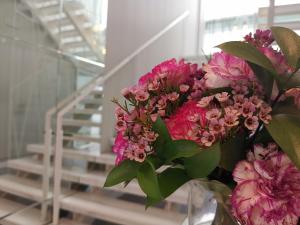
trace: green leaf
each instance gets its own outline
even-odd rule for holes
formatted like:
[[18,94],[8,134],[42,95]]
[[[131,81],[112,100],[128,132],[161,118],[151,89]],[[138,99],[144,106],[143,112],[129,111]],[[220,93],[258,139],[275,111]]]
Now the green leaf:
[[158,177],[156,173],[155,169],[151,163],[147,161],[145,161],[139,169],[137,175],[138,182],[140,186],[143,191],[147,196],[147,198],[159,201],[161,198],[161,196],[158,181]]
[[221,157],[220,166],[227,170],[232,171],[234,168],[237,162],[238,162],[242,159],[245,158],[246,153],[245,152],[245,145],[246,135],[244,133],[238,134],[221,145]]
[[260,66],[266,69],[272,73],[272,74],[276,74],[276,72],[270,60],[254,46],[248,43],[243,42],[239,41],[230,41],[232,42],[227,42],[217,46],[215,46],[230,54],[238,57],[255,64]]
[[169,168],[167,169],[158,175],[159,184],[161,193],[163,198],[167,198],[170,195],[180,187],[188,181],[191,179],[189,177],[183,169],[175,168]]
[[163,154],[166,143],[167,143],[172,140],[167,128],[163,120],[159,117],[158,117],[156,121],[153,125],[153,130],[159,135],[154,144],[154,149],[155,149],[157,154],[160,156]]
[[113,168],[108,175],[105,182],[104,187],[110,187],[116,185],[120,183],[129,181],[136,177],[137,175],[138,168],[139,168],[141,164],[135,161],[129,160],[125,160],[119,165]]
[[290,29],[282,27],[274,26],[275,27],[271,27],[272,34],[276,41],[286,58],[290,66],[294,68],[294,69],[298,69],[300,65],[299,66],[300,52],[300,38],[295,32]]
[[175,159],[184,157],[184,158],[193,156],[194,155],[200,152],[201,150],[199,146],[196,142],[187,140],[178,140],[174,141],[171,141],[167,143],[163,153],[168,162],[170,162]]
[[269,125],[266,126],[269,132],[273,138],[276,142],[281,148],[289,157],[300,170],[300,118],[299,116],[283,114],[277,114],[279,115],[274,115]]
[[184,158],[183,161],[184,161],[184,165],[188,175],[193,178],[201,178],[205,177],[211,173],[218,165],[220,161],[221,156],[220,143],[217,143],[210,147],[211,148],[204,149],[199,153],[198,154],[188,158]]
[[274,79],[273,75],[267,70],[264,68],[260,66],[250,62],[248,62],[249,65],[253,71],[256,76],[263,86],[267,97],[270,98],[272,92]]

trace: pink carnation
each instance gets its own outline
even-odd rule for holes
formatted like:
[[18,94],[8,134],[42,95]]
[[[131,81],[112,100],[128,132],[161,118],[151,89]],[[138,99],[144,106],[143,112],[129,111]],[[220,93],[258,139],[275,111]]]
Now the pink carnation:
[[213,88],[229,86],[232,81],[236,81],[241,80],[252,78],[254,77],[253,71],[251,69],[245,61],[237,57],[228,54],[223,52],[213,54],[212,58],[209,63],[203,66],[203,70],[207,72],[205,75],[206,83],[207,87]]
[[[174,140],[184,139],[197,141],[198,137],[196,137],[198,134],[199,127],[204,127],[206,123],[206,120],[205,115],[206,111],[202,108],[197,106],[197,102],[193,101],[190,101],[186,103],[175,112],[170,118],[166,120],[166,124],[171,136]],[[192,118],[199,118],[197,119],[190,119]]]
[[128,141],[123,137],[122,132],[119,132],[116,137],[115,140],[114,146],[113,147],[113,151],[116,155],[116,162],[115,160],[116,165],[120,164],[125,158],[124,155],[124,151],[127,149],[128,145]]
[[289,67],[287,63],[285,58],[282,53],[275,50],[270,47],[266,48],[260,48],[261,52],[269,59],[275,68],[278,73],[280,74],[284,74],[288,72],[289,71]]
[[140,78],[138,83],[141,86],[145,85],[152,81],[156,78],[165,79],[168,85],[175,85],[175,86],[186,83],[191,80],[191,75],[196,74],[198,68],[197,64],[186,63],[183,59],[178,62],[177,63],[176,59],[171,59],[163,62],[160,64],[154,67],[151,73],[148,73]]
[[237,182],[237,186],[233,192],[231,200],[234,214],[241,222],[242,224],[249,225],[296,225],[300,214],[300,171],[296,168],[285,154],[281,153],[278,153],[264,160],[255,159],[253,162],[243,161],[238,163],[233,173],[234,180]]

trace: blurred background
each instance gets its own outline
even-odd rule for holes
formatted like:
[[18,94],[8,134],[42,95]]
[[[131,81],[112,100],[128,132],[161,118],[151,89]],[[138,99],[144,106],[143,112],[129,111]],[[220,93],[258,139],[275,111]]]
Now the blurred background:
[[[110,101],[114,96],[118,97],[121,89],[134,83],[138,78],[160,62],[172,58],[185,58],[190,61],[200,63],[205,62],[205,56],[219,50],[213,47],[228,40],[241,40],[246,34],[275,25],[288,27],[300,34],[300,0],[226,0],[95,0],[0,0],[0,169],[0,223],[18,225],[53,224],[181,224],[185,217],[187,192],[184,188],[153,211],[144,212],[142,195],[135,182],[125,190],[120,187],[110,190],[101,190],[106,174],[114,164],[114,156],[110,153],[114,136],[114,106]],[[153,223],[148,219],[157,218]]]

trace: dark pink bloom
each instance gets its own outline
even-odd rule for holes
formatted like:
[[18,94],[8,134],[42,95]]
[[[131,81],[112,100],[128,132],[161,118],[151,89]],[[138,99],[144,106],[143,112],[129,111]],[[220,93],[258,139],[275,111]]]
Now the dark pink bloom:
[[119,132],[116,137],[115,140],[114,146],[113,147],[113,151],[116,155],[116,165],[120,164],[125,158],[124,155],[124,153],[128,146],[128,140],[124,139],[122,133],[123,132]]
[[233,192],[231,199],[234,214],[244,225],[296,225],[300,214],[300,171],[296,168],[285,154],[281,153],[277,153],[266,160],[255,160],[252,162],[242,161],[238,163],[233,173],[234,179],[238,184]]
[[252,33],[250,33],[244,37],[245,41],[249,43],[254,45],[256,47],[267,47],[271,45],[274,40],[273,36],[272,35],[271,30],[261,30],[257,29],[255,33],[252,36]]
[[266,48],[261,48],[260,50],[271,62],[275,68],[278,73],[280,74],[284,74],[288,72],[290,68],[289,67],[287,63],[285,58],[282,53],[275,50],[270,47]]
[[[179,108],[178,109],[174,114],[170,116],[170,118],[165,121],[171,136],[174,140],[185,139],[190,140],[194,140],[194,138],[190,135],[193,134],[197,135],[196,134],[198,133],[194,132],[195,128],[200,127],[204,127],[206,123],[205,113],[206,111],[202,108],[197,106],[197,102],[193,101],[189,101]],[[200,119],[195,121],[191,120],[192,117],[195,117],[195,114],[199,115]]]

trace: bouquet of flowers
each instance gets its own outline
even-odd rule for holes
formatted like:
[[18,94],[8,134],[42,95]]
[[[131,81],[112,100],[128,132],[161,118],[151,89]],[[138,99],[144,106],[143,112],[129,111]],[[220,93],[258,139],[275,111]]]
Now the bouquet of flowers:
[[[116,165],[108,175],[105,186],[109,187],[123,182],[127,183],[136,178],[147,199],[148,206],[163,200],[191,179],[202,178],[209,180],[216,180],[230,186],[232,190],[230,199],[233,216],[242,224],[248,225],[283,224],[296,225],[300,215],[300,76],[297,72],[300,67],[300,37],[291,30],[281,27],[272,27],[271,30],[258,30],[253,34],[246,35],[243,41],[227,42],[218,46],[222,51],[213,54],[207,63],[198,68],[198,65],[172,59],[159,64],[149,73],[141,77],[136,85],[121,91],[125,99],[124,104],[114,98],[113,102],[117,105],[115,113],[117,134],[113,150],[116,154]],[[279,48],[272,45],[275,40]]]

